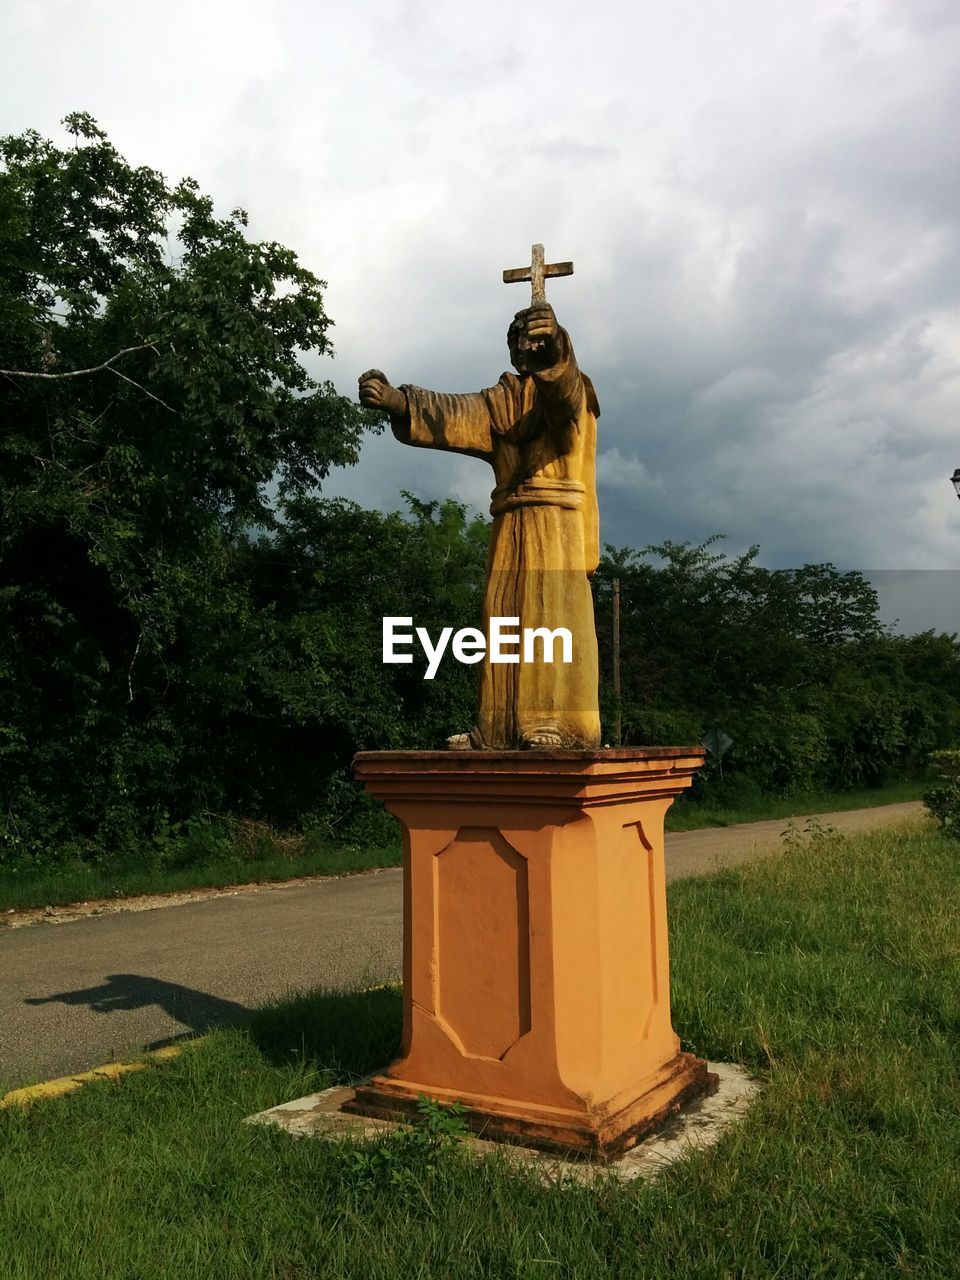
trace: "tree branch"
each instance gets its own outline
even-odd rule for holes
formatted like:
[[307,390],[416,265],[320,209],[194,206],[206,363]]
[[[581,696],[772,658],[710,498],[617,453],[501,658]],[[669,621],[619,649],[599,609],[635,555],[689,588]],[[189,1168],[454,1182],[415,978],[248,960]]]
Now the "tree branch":
[[178,411],[137,382],[123,374],[118,370],[111,367],[107,367],[114,375],[138,389],[146,395],[171,413],[178,414]]
[[0,374],[13,377],[49,380],[58,380],[81,376],[86,376],[110,368],[113,362],[125,354],[146,349],[157,350],[151,342],[122,349],[101,364],[84,369],[57,373],[35,372],[0,369]]
[[103,371],[108,371],[124,381],[135,387],[171,413],[177,414],[178,411],[137,382],[113,367],[113,362],[122,356],[134,352],[149,349],[156,352],[156,347],[151,342],[122,349],[101,364],[84,369],[55,373],[0,369],[0,375],[15,378],[25,378],[43,380],[59,380],[90,375]]
[[133,702],[134,698],[134,692],[132,684],[132,678],[135,664],[140,651],[143,634],[143,630],[141,628],[136,645],[128,670],[127,682],[128,684],[128,704]]

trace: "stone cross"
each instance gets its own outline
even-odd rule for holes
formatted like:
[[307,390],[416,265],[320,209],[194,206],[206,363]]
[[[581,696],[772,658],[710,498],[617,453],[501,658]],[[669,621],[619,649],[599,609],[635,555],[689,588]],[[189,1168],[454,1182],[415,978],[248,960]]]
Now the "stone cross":
[[503,270],[503,283],[531,282],[531,305],[545,302],[545,279],[549,277],[559,277],[573,274],[574,267],[572,262],[545,264],[544,257],[544,245],[534,244],[531,250],[531,263],[530,267]]

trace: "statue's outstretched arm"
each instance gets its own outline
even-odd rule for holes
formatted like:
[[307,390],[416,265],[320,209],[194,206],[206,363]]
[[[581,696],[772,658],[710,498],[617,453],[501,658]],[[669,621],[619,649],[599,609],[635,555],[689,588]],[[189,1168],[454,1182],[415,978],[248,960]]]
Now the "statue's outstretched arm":
[[381,371],[372,369],[360,376],[360,402],[367,407],[385,410],[390,414],[392,430],[397,439],[410,445],[463,453],[489,460],[492,456],[492,421],[486,400],[481,393],[459,394],[440,393],[411,385],[392,386]]
[[421,447],[428,447],[475,456],[490,461],[492,457],[493,424],[487,401],[482,393],[454,394],[437,392],[405,384],[399,390],[404,394],[407,407],[405,415],[391,416],[391,425],[395,436],[402,442]]

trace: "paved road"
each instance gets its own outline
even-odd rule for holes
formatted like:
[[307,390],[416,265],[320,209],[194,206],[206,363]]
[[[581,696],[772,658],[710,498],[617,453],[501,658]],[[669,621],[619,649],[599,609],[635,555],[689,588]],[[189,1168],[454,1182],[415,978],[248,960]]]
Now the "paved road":
[[[397,977],[401,963],[401,883],[398,869],[220,897],[144,912],[96,916],[57,926],[39,925],[0,933],[0,1090],[69,1074],[243,1018],[250,1008],[294,990],[323,986],[336,988]],[[776,848],[788,820],[667,835],[668,880],[743,862],[762,848]],[[821,815],[819,820],[846,831],[891,824],[916,816],[922,807],[918,802]]]
[[[781,847],[781,836],[791,823],[802,832],[807,815],[719,828],[708,828],[692,832],[668,833],[666,841],[667,880],[708,873],[722,866],[733,866],[744,862],[764,848],[768,851]],[[838,832],[849,833],[884,826],[896,825],[918,817],[925,811],[920,800],[872,808],[824,813],[812,816],[824,827],[834,827]]]

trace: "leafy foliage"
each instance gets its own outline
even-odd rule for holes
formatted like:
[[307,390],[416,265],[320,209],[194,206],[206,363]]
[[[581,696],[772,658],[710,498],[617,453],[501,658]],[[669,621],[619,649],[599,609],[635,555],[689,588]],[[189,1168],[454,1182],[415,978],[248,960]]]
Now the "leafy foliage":
[[931,789],[924,794],[924,803],[931,814],[935,817],[944,833],[960,840],[960,750],[944,750],[932,753],[930,760],[931,768],[943,779],[942,784]]
[[[727,756],[709,760],[705,784],[716,789],[722,770],[727,779],[748,778],[767,795],[784,795],[824,787],[841,789],[880,782],[888,774],[921,766],[928,750],[955,742],[960,732],[960,648],[955,637],[928,632],[908,637],[889,634],[878,621],[876,592],[861,573],[840,571],[830,564],[806,565],[794,570],[767,570],[756,563],[758,547],[732,559],[715,550],[713,539],[699,546],[669,542],[636,551],[608,547],[597,576],[596,597],[602,667],[609,678],[612,580],[621,580],[622,712],[624,742],[658,744],[698,741],[706,729],[720,726],[734,741]],[[616,713],[610,684],[605,682],[603,702],[609,727]]]
[[423,1094],[417,1100],[417,1115],[414,1123],[401,1125],[379,1139],[354,1146],[351,1151],[348,1178],[356,1189],[379,1194],[397,1192],[417,1197],[428,1195],[443,1164],[469,1132],[463,1117],[467,1111],[466,1105],[458,1102],[443,1105]]
[[283,246],[247,240],[242,210],[221,219],[190,179],[171,187],[156,171],[127,165],[89,115],[75,114],[65,120],[75,145],[64,151],[32,132],[0,140],[0,484],[0,739],[4,756],[3,802],[7,853],[92,834],[107,844],[222,803],[225,787],[207,765],[211,744],[248,701],[245,670],[263,629],[249,598],[247,529],[276,529],[286,504],[301,501],[335,465],[354,462],[369,415],[309,376],[299,357],[304,350],[330,354],[322,283]]

